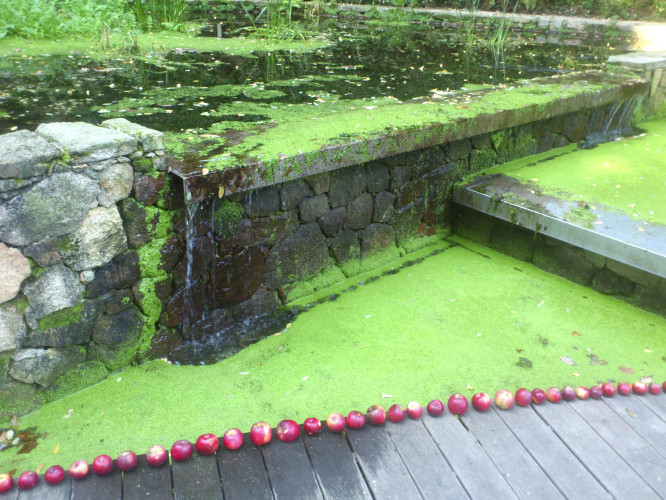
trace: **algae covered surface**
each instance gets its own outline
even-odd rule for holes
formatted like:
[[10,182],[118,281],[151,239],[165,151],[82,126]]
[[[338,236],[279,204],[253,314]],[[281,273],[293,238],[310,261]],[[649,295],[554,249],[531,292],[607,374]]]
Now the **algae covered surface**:
[[76,458],[90,461],[102,452],[114,457],[128,448],[143,454],[153,443],[168,446],[182,437],[194,441],[198,435],[209,432],[220,434],[233,426],[247,432],[253,423],[264,419],[273,426],[286,417],[300,421],[312,416],[323,419],[332,411],[364,410],[371,404],[389,405],[417,400],[423,403],[455,393],[494,392],[501,388],[591,385],[611,380],[628,381],[650,376],[661,383],[666,377],[666,319],[546,273],[532,266],[456,237],[457,244],[400,271],[360,285],[299,315],[286,329],[212,366],[176,366],[159,360],[116,373],[99,384],[52,403],[20,419],[20,428],[36,427],[36,433],[48,433],[31,453],[16,455],[16,447],[0,453],[0,470],[16,472],[54,464],[69,466]]
[[545,194],[551,194],[593,206],[601,204],[608,208],[628,214],[637,221],[637,228],[641,223],[666,225],[666,138],[666,121],[654,121],[639,125],[645,130],[644,134],[599,145],[595,148],[574,150],[570,147],[564,148],[559,155],[557,150],[537,156],[519,160],[490,169],[486,173],[502,173],[533,186]]

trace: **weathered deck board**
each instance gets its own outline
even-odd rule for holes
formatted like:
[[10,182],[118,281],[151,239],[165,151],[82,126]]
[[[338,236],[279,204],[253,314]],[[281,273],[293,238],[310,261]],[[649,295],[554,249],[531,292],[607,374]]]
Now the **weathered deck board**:
[[328,500],[341,499],[339,500],[371,499],[370,490],[359,470],[354,456],[344,435],[340,433],[333,433],[323,428],[320,434],[313,436],[304,435],[303,439],[315,472],[323,491],[324,497]]
[[152,467],[147,464],[145,460],[145,455],[137,457],[137,467],[133,470],[123,474],[123,500],[137,500],[145,498],[172,498],[173,495],[171,477],[171,470],[168,464],[164,464],[159,467]]
[[20,491],[18,497],[19,500],[69,500],[71,495],[71,479],[67,473],[66,474],[65,479],[59,484],[55,486],[50,485],[43,480],[41,476],[39,482],[36,487],[26,491]]
[[406,467],[389,438],[384,427],[376,427],[368,425],[359,430],[347,429],[347,438],[357,458],[364,476],[375,497],[379,499],[394,499],[409,500],[422,498]]
[[188,460],[182,462],[172,461],[171,465],[174,491],[174,498],[177,500],[195,500],[204,498],[208,500],[223,500],[222,489],[215,456],[203,456],[199,455],[195,452]]
[[653,410],[660,418],[660,419],[666,423],[666,394],[662,393],[656,395],[633,396],[638,399],[646,406]]
[[262,452],[275,498],[279,500],[286,499],[323,499],[322,493],[314,473],[312,465],[306,451],[305,446],[300,438],[290,443],[284,443],[275,438],[269,443],[261,447]]
[[98,476],[90,472],[86,478],[79,480],[72,480],[71,500],[120,500],[122,496],[122,477],[121,473],[118,469],[114,469],[111,474],[104,476]]
[[3,497],[0,497],[4,500],[5,500],[5,498],[8,500],[17,500],[17,499],[19,495],[19,490],[15,483],[12,489],[8,492],[5,493]]
[[449,414],[435,418],[424,416],[423,422],[428,431],[467,491],[472,498],[500,498],[504,499],[517,498],[515,493],[472,434],[463,426],[459,419]]
[[539,464],[546,474],[566,497],[573,500],[582,500],[610,498],[610,494],[605,489],[589,472],[579,460],[555,434],[552,429],[541,419],[531,407],[525,408],[514,408],[506,411],[491,409],[501,418],[530,454]]
[[539,465],[526,451],[522,444],[510,431],[506,425],[495,412],[480,413],[475,411],[468,411],[462,419],[463,422],[476,438],[499,470],[510,484],[519,498],[560,499],[564,499],[563,495],[546,475]]
[[641,402],[638,396],[632,395],[627,396],[616,396],[602,399],[606,405],[612,409],[618,416],[647,441],[651,443],[656,450],[662,457],[666,458],[666,423],[661,419],[657,413]]
[[402,422],[398,424],[387,424],[386,428],[389,436],[423,496],[428,499],[435,498],[452,498],[461,499],[469,497],[439,449],[430,437],[421,420],[414,420],[407,418]]
[[636,473],[662,497],[666,497],[666,463],[656,450],[601,400],[593,401],[576,401],[569,403],[574,409],[616,452]]
[[612,495],[617,498],[640,498],[644,500],[657,499],[658,495],[640,478],[608,444],[599,437],[592,427],[585,422],[578,414],[569,403],[563,402],[557,405],[540,405],[533,408],[554,429],[556,433]]
[[218,464],[223,486],[225,500],[266,500],[273,499],[273,495],[260,449],[252,444],[248,435],[244,435],[244,445],[236,451],[220,450],[217,454]]

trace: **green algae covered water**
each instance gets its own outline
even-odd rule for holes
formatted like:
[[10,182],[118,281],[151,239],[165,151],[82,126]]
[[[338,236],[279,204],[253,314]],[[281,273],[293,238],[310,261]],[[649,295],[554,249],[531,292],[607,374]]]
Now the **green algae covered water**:
[[455,393],[493,392],[505,388],[592,385],[608,381],[632,381],[646,376],[661,383],[666,377],[666,319],[639,309],[455,236],[434,246],[404,257],[402,262],[437,253],[394,273],[383,273],[401,263],[356,278],[356,290],[348,292],[349,282],[325,294],[339,293],[337,300],[324,302],[301,314],[286,328],[216,364],[204,366],[178,366],[159,360],[119,372],[94,386],[50,404],[20,419],[20,428],[34,427],[36,433],[48,433],[29,454],[17,454],[14,448],[0,453],[0,470],[21,472],[44,464],[69,466],[76,458],[90,460],[103,452],[114,457],[128,448],[142,454],[153,444],[169,445],[182,437],[194,441],[198,435],[209,432],[220,434],[232,426],[247,431],[253,423],[264,419],[274,426],[285,417],[300,421],[313,416],[323,419],[332,411],[365,410],[370,404],[388,405],[416,400],[423,403]]

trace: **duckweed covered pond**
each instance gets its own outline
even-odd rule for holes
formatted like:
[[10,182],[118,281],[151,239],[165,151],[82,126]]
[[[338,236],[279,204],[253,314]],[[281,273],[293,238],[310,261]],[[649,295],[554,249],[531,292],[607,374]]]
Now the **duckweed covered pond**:
[[264,420],[275,426],[281,419],[325,418],[328,413],[364,409],[373,404],[388,405],[416,400],[423,403],[455,393],[494,392],[501,388],[591,385],[607,381],[632,381],[646,376],[660,382],[666,378],[666,319],[644,311],[455,236],[448,241],[403,258],[408,261],[441,250],[418,263],[368,283],[369,274],[356,279],[367,283],[352,292],[342,293],[350,284],[341,284],[339,299],[322,303],[300,315],[288,327],[218,363],[205,366],[178,366],[159,360],[113,374],[104,381],[20,418],[20,428],[35,427],[37,433],[48,433],[30,453],[17,455],[15,447],[0,453],[0,470],[17,472],[57,463],[68,467],[76,458],[90,461],[101,452],[114,456],[129,448],[141,454],[154,443],[168,446],[177,439],[195,440],[203,432],[221,433],[232,426],[247,431],[254,422]]

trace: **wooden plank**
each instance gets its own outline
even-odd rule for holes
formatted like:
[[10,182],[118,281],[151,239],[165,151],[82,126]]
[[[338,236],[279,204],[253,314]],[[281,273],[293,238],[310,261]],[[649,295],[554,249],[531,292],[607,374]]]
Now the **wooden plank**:
[[463,423],[476,438],[504,477],[510,484],[518,497],[543,500],[548,499],[560,499],[565,498],[544,472],[538,464],[495,412],[482,413],[475,411],[468,411],[462,418]]
[[208,500],[223,499],[222,489],[215,455],[209,456],[203,456],[195,453],[187,460],[182,462],[172,461],[171,467],[172,473],[174,497],[177,500],[186,500],[190,499],[195,500],[204,498]]
[[347,438],[356,456],[364,476],[375,498],[382,499],[418,499],[422,498],[408,471],[388,435],[384,426],[373,426],[367,425],[359,430],[347,429]]
[[147,464],[145,460],[145,455],[137,457],[138,461],[137,467],[133,470],[123,474],[123,500],[136,500],[144,498],[151,498],[168,499],[173,498],[173,492],[171,480],[171,471],[168,463],[158,467],[152,467]]
[[98,476],[90,472],[88,476],[79,480],[72,480],[71,496],[71,500],[120,500],[122,496],[122,477],[121,472],[115,467],[111,474],[104,476]]
[[[69,500],[71,493],[71,479],[66,471],[65,475],[65,479],[57,485],[50,485],[44,481],[43,476],[40,476],[38,485],[36,487],[26,491],[19,491],[18,500],[42,500],[46,499],[51,500]],[[4,500],[3,496],[0,497]]]
[[633,396],[635,397],[646,406],[650,408],[662,421],[666,423],[666,394],[662,393],[656,395],[647,394],[644,396]]
[[424,416],[423,422],[428,431],[467,491],[472,498],[500,498],[504,499],[517,498],[515,493],[472,434],[464,427],[458,418],[448,414],[440,417],[434,417]]
[[543,405],[535,406],[534,410],[553,428],[555,432],[569,448],[615,498],[639,498],[645,500],[658,498],[657,494],[638,476],[606,442],[599,438],[594,429],[581,418],[569,403],[563,402],[557,405]]
[[499,416],[537,462],[551,480],[566,497],[573,500],[607,499],[611,496],[600,483],[594,478],[580,461],[554,433],[552,429],[541,419],[531,407],[523,408],[513,408],[505,411],[491,408]]
[[14,485],[10,491],[5,493],[1,496],[2,500],[17,500],[19,495],[19,490],[16,484],[16,479],[18,478],[14,478]]
[[413,420],[408,418],[398,424],[387,424],[386,428],[389,436],[410,473],[420,492],[426,498],[454,498],[458,499],[469,498],[457,477],[424,426],[421,420]]
[[354,456],[345,437],[342,433],[332,433],[324,427],[319,434],[312,436],[303,435],[303,440],[325,498],[330,500],[337,499],[343,500],[348,499],[371,499],[370,489],[357,466]]
[[606,405],[610,407],[618,416],[647,441],[651,443],[656,450],[662,457],[666,458],[666,426],[661,418],[641,402],[641,397],[633,395],[627,396],[617,396],[603,399]]
[[570,404],[574,409],[616,452],[636,473],[662,497],[666,497],[666,463],[661,455],[646,441],[601,400],[574,401]]
[[218,451],[217,456],[224,494],[226,500],[272,500],[273,496],[266,469],[260,449],[251,443],[248,433],[244,437],[244,445],[237,450],[231,451],[224,449]]
[[273,492],[276,499],[323,499],[323,495],[315,476],[313,468],[301,438],[289,443],[284,443],[274,437],[271,442],[261,447],[261,451],[265,462]]

